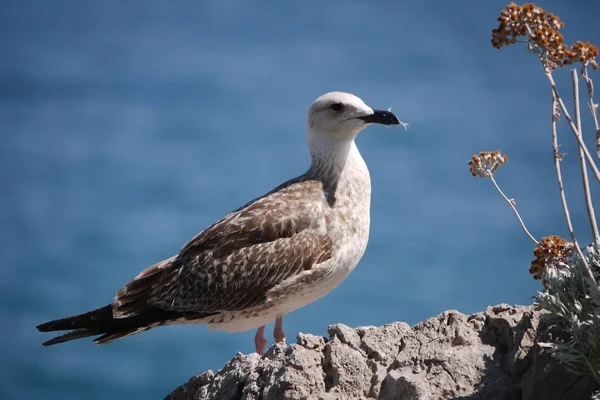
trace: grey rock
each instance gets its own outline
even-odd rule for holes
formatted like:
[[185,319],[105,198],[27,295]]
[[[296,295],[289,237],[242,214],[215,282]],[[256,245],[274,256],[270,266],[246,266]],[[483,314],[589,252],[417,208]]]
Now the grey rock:
[[227,399],[244,400],[296,399],[386,399],[411,400],[458,399],[481,400],[493,399],[550,400],[588,400],[597,387],[591,379],[570,373],[538,345],[550,324],[549,315],[527,306],[510,306],[502,304],[468,316],[451,309],[411,327],[405,323],[398,322],[380,327],[359,327],[354,329],[342,324],[331,325],[328,330],[329,338],[299,333],[296,345],[273,345],[261,358],[258,354],[243,355],[239,353],[216,374],[209,370],[193,378],[165,398],[170,400]]

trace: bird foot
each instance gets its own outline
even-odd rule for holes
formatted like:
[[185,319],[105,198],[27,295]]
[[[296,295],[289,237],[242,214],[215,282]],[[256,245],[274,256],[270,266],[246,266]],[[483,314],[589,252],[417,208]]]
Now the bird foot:
[[283,317],[276,319],[274,330],[274,338],[276,343],[278,343],[285,344],[286,338],[285,334],[283,330]]
[[279,337],[275,337],[275,342],[279,344],[286,344],[286,337],[287,336],[283,335]]
[[255,338],[256,353],[260,355],[263,355],[267,344],[268,343],[265,337],[264,336],[264,332],[265,326],[263,326],[258,329],[256,333]]

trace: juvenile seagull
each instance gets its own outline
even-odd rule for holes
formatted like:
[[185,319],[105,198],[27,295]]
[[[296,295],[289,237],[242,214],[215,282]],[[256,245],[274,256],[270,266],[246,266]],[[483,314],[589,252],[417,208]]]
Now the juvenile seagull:
[[177,255],[148,267],[118,291],[112,303],[101,308],[82,314],[45,323],[36,328],[42,332],[70,330],[70,332],[42,343],[47,346],[85,337],[101,335],[93,341],[102,344],[160,326],[174,324],[206,324],[212,329],[237,332],[258,328],[255,338],[256,352],[263,355],[267,342],[264,336],[265,324],[275,320],[274,338],[277,343],[285,343],[283,316],[316,300],[338,286],[358,264],[366,248],[369,234],[371,189],[369,171],[354,142],[357,134],[370,124],[395,125],[401,123],[391,111],[374,111],[359,98],[349,93],[331,92],[317,98],[308,111],[307,137],[312,163],[307,172],[282,184],[270,192],[250,202],[202,231],[182,248]]

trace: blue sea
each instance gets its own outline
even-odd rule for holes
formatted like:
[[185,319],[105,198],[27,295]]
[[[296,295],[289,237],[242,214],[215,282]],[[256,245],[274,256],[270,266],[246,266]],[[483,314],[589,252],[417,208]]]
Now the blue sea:
[[[374,108],[391,108],[410,128],[370,127],[359,136],[358,145],[371,171],[373,190],[370,244],[361,264],[340,287],[324,298],[285,317],[285,330],[291,342],[299,331],[325,335],[328,324],[379,325],[399,320],[413,324],[449,308],[471,313],[497,303],[528,304],[540,286],[528,273],[533,248],[511,212],[489,181],[470,177],[467,162],[474,152],[500,149],[511,158],[495,175],[509,197],[513,197],[530,230],[538,238],[552,234],[567,236],[552,166],[550,138],[550,92],[538,61],[521,46],[497,50],[490,45],[490,32],[507,1],[424,2],[243,2],[142,1],[2,0],[0,6],[0,399],[159,399],[201,371],[218,369],[238,352],[253,352],[253,332],[226,334],[195,326],[161,328],[99,347],[86,339],[48,348],[39,345],[51,336],[36,331],[37,324],[109,304],[119,287],[148,265],[175,254],[184,243],[221,216],[307,169],[309,160],[305,140],[305,114],[313,99],[335,89],[354,93]],[[600,41],[598,2],[548,0],[541,5],[563,17],[567,41]],[[570,156],[563,161],[572,213],[582,242],[589,241],[572,136],[565,124],[561,126],[561,143]],[[568,70],[555,74],[564,94],[570,89]],[[584,123],[593,141],[587,114]]]

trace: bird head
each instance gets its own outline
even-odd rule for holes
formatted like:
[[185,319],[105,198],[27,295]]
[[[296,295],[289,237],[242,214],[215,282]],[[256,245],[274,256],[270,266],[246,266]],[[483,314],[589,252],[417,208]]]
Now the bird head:
[[360,98],[350,93],[338,92],[331,92],[321,96],[314,101],[309,110],[308,115],[308,131],[311,136],[315,136],[321,139],[332,139],[336,141],[351,141],[366,127],[371,124],[395,125],[400,124],[399,120],[391,111],[386,111],[374,110],[363,102]]

